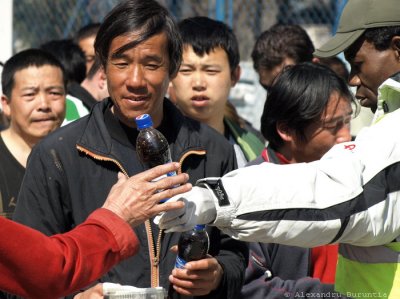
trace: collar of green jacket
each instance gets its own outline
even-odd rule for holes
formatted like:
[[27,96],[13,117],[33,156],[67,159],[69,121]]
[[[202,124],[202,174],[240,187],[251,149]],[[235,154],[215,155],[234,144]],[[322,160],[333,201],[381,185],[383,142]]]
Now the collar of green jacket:
[[254,160],[256,157],[260,155],[265,146],[264,142],[259,139],[255,134],[241,127],[227,118],[224,118],[224,121],[228,127],[232,134],[236,142],[240,147],[245,155],[248,161]]
[[394,75],[382,83],[378,90],[378,96],[377,109],[374,118],[373,123],[375,123],[381,119],[386,113],[392,112],[400,108],[400,72]]

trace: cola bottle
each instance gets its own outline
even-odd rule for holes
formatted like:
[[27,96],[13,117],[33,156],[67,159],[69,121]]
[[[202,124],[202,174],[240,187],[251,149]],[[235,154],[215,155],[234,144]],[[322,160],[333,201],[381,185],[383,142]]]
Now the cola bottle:
[[148,169],[153,167],[171,162],[171,155],[169,147],[168,142],[162,133],[153,127],[153,123],[150,114],[144,114],[139,116],[135,119],[139,133],[136,142],[136,149],[140,160],[144,167]]
[[[161,132],[154,128],[151,116],[148,114],[143,114],[135,118],[136,125],[139,132],[136,141],[136,150],[140,161],[145,169],[149,169],[154,167],[160,165],[172,162],[170,150],[167,139],[165,137]],[[172,176],[176,175],[176,171],[172,171],[167,174],[167,176]],[[163,177],[156,178],[155,181],[164,177],[166,176],[161,176]]]
[[209,249],[209,237],[204,225],[196,225],[193,229],[182,233],[178,242],[178,254],[176,259],[175,268],[184,268],[185,264],[188,262],[202,259],[206,257]]
[[[209,237],[204,225],[196,225],[193,229],[185,232],[181,233],[178,243],[178,253],[175,264],[175,268],[184,268],[185,264],[188,262],[202,259],[207,257],[207,255],[209,248]],[[189,298],[177,293],[174,289],[171,283],[168,290],[168,299],[178,299]]]

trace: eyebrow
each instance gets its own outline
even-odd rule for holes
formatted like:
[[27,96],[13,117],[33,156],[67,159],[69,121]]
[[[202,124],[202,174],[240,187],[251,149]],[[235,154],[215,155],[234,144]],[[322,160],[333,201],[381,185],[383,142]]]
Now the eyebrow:
[[127,55],[122,52],[118,51],[117,51],[112,54],[110,59],[112,60],[115,59],[126,59],[127,57]]
[[[45,90],[56,89],[61,89],[65,91],[65,87],[62,85],[53,85],[45,87]],[[20,90],[22,91],[24,91],[37,90],[41,88],[37,86],[27,86],[29,87],[25,87]]]
[[162,57],[158,55],[154,55],[150,54],[151,55],[146,55],[144,59],[145,60],[155,61],[159,63],[162,63],[163,62],[163,58]]
[[[201,66],[206,68],[211,67],[215,67],[220,68],[222,67],[218,64],[213,64],[205,63],[207,64],[200,63]],[[193,66],[196,64],[194,63],[183,63],[182,61],[181,66]]]
[[64,86],[60,85],[51,85],[53,86],[49,86],[45,88],[45,90],[56,89],[61,89],[65,91],[65,90]]
[[40,87],[34,86],[27,86],[29,87],[25,87],[21,89],[22,91],[26,90],[37,89]]
[[[120,49],[119,49],[114,53],[112,54],[110,59],[112,60],[115,59],[129,59],[129,56],[120,51]],[[162,63],[163,61],[162,57],[158,56],[159,55],[155,55],[149,54],[151,55],[147,55],[143,58],[146,60],[155,61],[159,63]]]

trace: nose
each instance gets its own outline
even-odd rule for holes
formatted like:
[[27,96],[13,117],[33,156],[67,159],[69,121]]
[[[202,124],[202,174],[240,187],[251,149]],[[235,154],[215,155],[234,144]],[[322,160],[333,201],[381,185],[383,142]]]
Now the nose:
[[336,138],[336,144],[340,144],[339,143],[351,141],[350,123],[344,123],[342,127],[337,131]]
[[129,73],[128,71],[128,76],[126,82],[128,88],[135,89],[140,89],[144,87],[145,85],[145,77],[143,69],[140,65],[135,64],[131,66],[131,69]]
[[49,111],[50,109],[50,101],[51,101],[48,97],[44,91],[42,91],[37,94],[38,99],[39,103],[39,108],[37,108],[41,111]]
[[348,84],[351,86],[355,86],[356,87],[360,85],[361,83],[361,81],[358,75],[359,74],[357,74],[352,70],[350,73],[348,80]]
[[206,89],[206,82],[202,73],[198,71],[193,74],[192,87],[195,91],[201,91]]

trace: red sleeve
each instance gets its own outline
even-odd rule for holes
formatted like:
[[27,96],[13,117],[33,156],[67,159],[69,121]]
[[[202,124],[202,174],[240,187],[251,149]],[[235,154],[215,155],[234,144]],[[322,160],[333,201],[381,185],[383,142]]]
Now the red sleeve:
[[135,254],[139,249],[139,242],[131,227],[126,222],[110,211],[105,209],[98,209],[90,215],[86,221],[68,233],[48,237],[37,231],[6,219],[0,216],[0,235],[2,239],[0,243],[0,289],[18,295],[31,298],[54,298],[62,296],[84,287],[101,276],[117,263],[123,259]]
[[313,248],[312,248],[311,252],[312,266],[312,277],[320,279],[322,283],[333,284],[335,283],[335,277],[338,255],[338,244],[333,244],[331,245],[325,245]]

